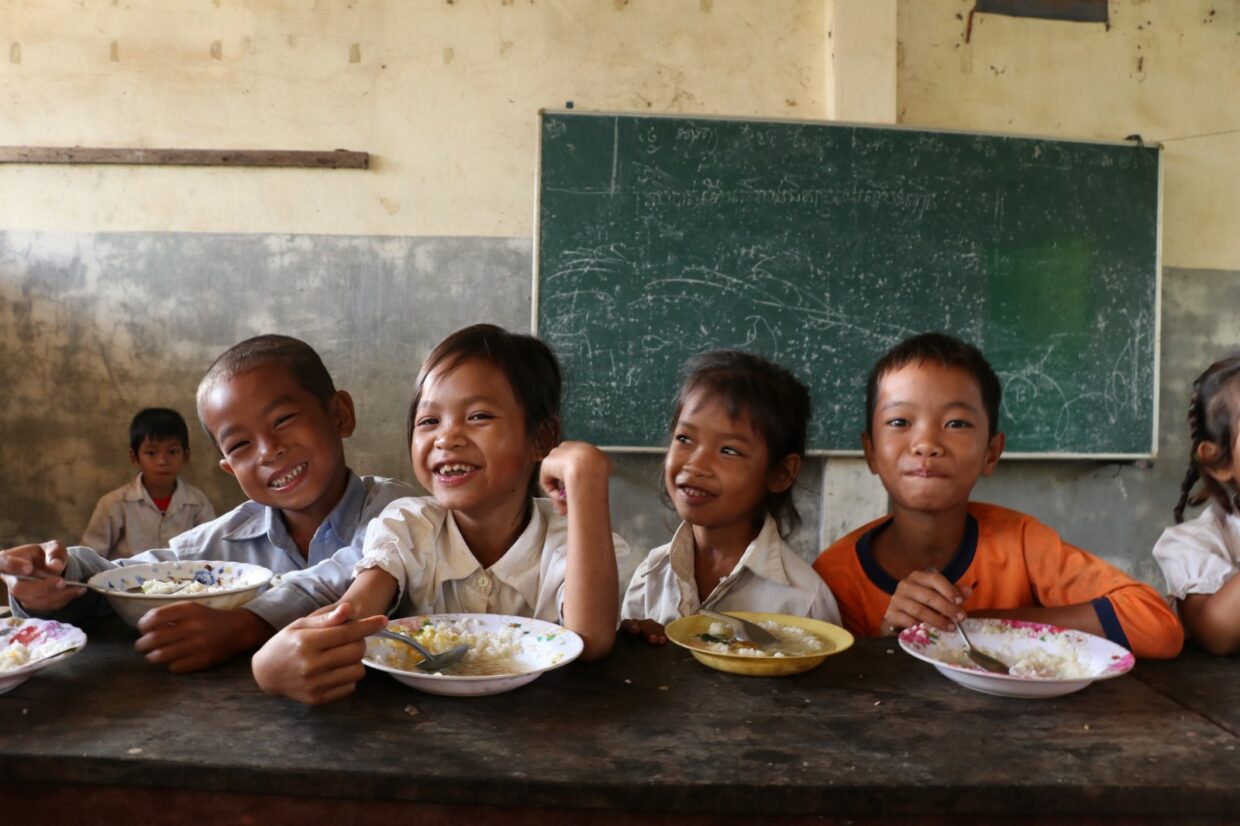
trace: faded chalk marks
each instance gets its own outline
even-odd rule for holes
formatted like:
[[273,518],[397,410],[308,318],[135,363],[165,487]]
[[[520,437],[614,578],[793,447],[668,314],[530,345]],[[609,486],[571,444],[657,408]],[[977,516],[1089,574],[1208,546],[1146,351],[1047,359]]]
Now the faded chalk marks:
[[677,370],[686,357],[707,348],[728,347],[756,350],[786,365],[810,385],[817,411],[810,438],[813,450],[856,450],[866,372],[876,357],[907,335],[942,329],[980,345],[991,359],[1006,391],[1002,423],[1014,453],[1137,456],[1152,452],[1156,374],[1158,151],[1136,147],[804,123],[563,113],[544,116],[540,162],[537,329],[563,359],[568,387],[564,418],[568,433],[603,445],[654,448],[664,442],[663,406],[675,390]]

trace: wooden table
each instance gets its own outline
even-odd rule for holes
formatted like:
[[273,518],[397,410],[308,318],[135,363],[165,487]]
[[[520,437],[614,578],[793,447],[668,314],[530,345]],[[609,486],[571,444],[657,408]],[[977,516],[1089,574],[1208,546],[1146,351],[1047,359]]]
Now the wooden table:
[[745,678],[708,670],[675,646],[655,648],[625,637],[604,662],[563,667],[512,693],[482,698],[448,698],[419,693],[378,672],[369,674],[353,697],[318,709],[264,696],[254,685],[245,660],[202,673],[175,677],[145,663],[131,648],[135,633],[114,619],[91,629],[87,649],[0,697],[0,822],[55,822],[48,812],[75,812],[74,822],[314,822],[389,823],[417,815],[419,823],[740,822],[902,822],[915,813],[931,823],[1008,822],[1093,822],[1112,817],[1172,824],[1240,815],[1240,713],[1235,702],[1240,663],[1194,651],[1171,663],[1143,663],[1131,674],[1056,700],[1014,700],[963,690],[885,640],[863,640],[810,673],[786,678]]

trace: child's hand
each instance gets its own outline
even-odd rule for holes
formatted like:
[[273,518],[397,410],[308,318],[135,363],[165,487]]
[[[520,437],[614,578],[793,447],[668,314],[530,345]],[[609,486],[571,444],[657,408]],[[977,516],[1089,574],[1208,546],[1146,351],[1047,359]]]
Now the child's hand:
[[621,630],[631,635],[643,637],[647,643],[659,645],[666,644],[667,639],[663,625],[651,619],[628,619],[621,622]]
[[256,647],[271,636],[273,629],[257,615],[242,608],[223,610],[202,606],[194,602],[186,601],[165,605],[147,612],[139,621],[137,627],[142,634],[133,647],[150,663],[166,665],[171,673],[185,673],[200,670],[224,662],[241,651]]
[[2,577],[10,594],[20,602],[23,608],[32,613],[49,613],[60,609],[86,592],[85,588],[68,586],[60,576],[68,560],[68,553],[60,542],[50,541],[37,545],[31,544],[0,551],[0,576],[7,574],[31,575],[46,578],[41,581],[20,580],[7,576]]
[[931,570],[913,572],[900,581],[885,613],[882,630],[884,634],[898,634],[903,628],[922,622],[941,631],[954,631],[956,623],[965,619],[966,614],[960,607],[973,590],[967,585],[958,589],[939,572]]
[[349,623],[352,607],[348,602],[322,608],[308,616],[294,621],[273,636],[252,658],[252,669],[256,681],[266,694],[286,696],[305,704],[316,705],[329,702],[352,693],[366,671],[361,662],[365,652],[365,638],[386,626],[387,618],[381,614]]
[[567,513],[569,496],[601,495],[606,499],[607,480],[612,471],[612,462],[599,448],[584,442],[568,441],[553,448],[542,461],[540,471],[540,483],[555,504],[556,509],[562,514]]

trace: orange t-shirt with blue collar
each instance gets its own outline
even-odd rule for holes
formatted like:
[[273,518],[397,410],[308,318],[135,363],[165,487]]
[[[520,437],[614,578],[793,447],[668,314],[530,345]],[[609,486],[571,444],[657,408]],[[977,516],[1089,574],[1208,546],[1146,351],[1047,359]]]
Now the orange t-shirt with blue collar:
[[[1095,556],[1062,540],[1055,531],[1029,515],[994,505],[969,502],[965,535],[955,556],[941,572],[953,585],[973,587],[962,607],[965,611],[1063,606],[1091,602],[1107,638],[1131,650],[1137,657],[1172,658],[1181,651],[1184,635],[1180,622],[1156,591]],[[880,636],[885,612],[899,582],[879,566],[872,550],[874,537],[891,523],[890,515],[873,521],[844,537],[820,554],[813,566],[836,597],[845,627],[858,636]]]

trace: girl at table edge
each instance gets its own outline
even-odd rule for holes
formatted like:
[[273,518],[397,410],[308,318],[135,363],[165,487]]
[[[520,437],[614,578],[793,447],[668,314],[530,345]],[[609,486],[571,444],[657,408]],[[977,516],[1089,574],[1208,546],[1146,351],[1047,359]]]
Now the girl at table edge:
[[[1166,529],[1152,550],[1166,578],[1169,597],[1174,600],[1188,635],[1217,655],[1230,655],[1240,650],[1240,551],[1240,351],[1212,364],[1194,382],[1187,416],[1190,438],[1189,467],[1181,487],[1181,496],[1174,510],[1176,525]],[[1197,518],[1183,522],[1185,506],[1208,505]],[[1202,488],[1192,493],[1199,481]]]
[[[542,341],[485,323],[461,329],[437,345],[420,367],[408,415],[408,441],[415,478],[432,495],[394,500],[369,526],[353,582],[338,603],[288,625],[257,652],[252,662],[254,676],[262,690],[312,705],[349,695],[363,675],[364,638],[386,625],[385,613],[500,613],[533,617],[561,623],[584,639],[583,659],[598,659],[611,651],[618,622],[618,559],[627,555],[627,544],[611,531],[608,496],[611,461],[598,449],[583,442],[560,442],[561,370],[553,354]],[[551,499],[534,498],[539,480]]]
[[666,643],[665,624],[703,609],[776,612],[840,623],[839,609],[827,584],[782,539],[800,521],[791,495],[805,452],[812,401],[808,390],[789,370],[753,354],[729,349],[699,353],[685,364],[671,422],[671,439],[664,463],[663,496],[683,520],[669,544],[653,549],[633,574],[622,604],[622,629],[653,644]]

